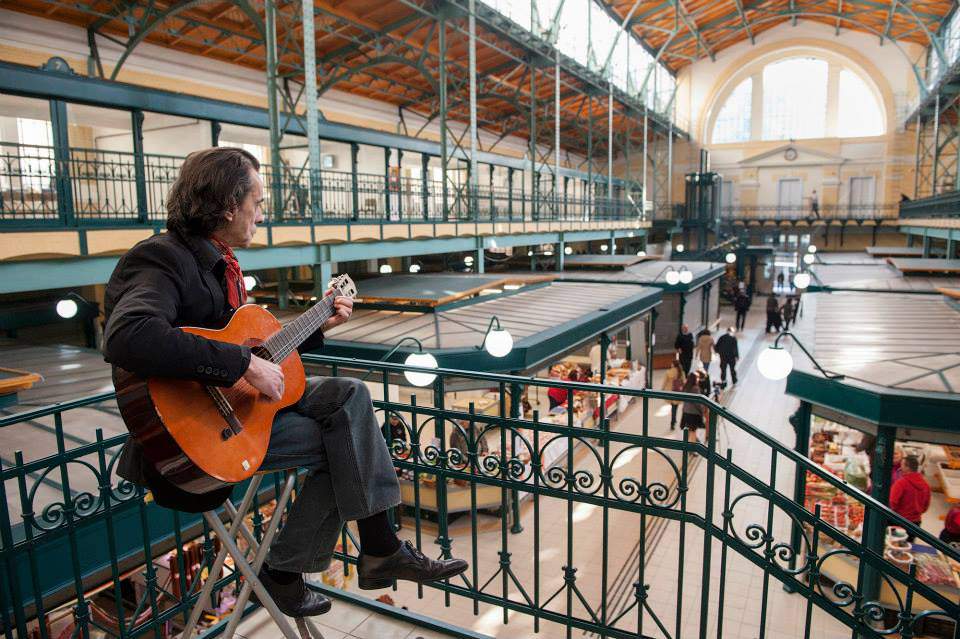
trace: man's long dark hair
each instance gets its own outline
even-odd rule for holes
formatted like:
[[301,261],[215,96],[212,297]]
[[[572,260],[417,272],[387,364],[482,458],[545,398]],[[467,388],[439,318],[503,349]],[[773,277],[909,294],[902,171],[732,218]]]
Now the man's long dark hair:
[[192,153],[185,159],[177,179],[171,187],[167,200],[167,229],[181,234],[208,237],[225,222],[226,213],[240,205],[253,186],[252,170],[259,171],[260,165],[257,159],[244,149],[228,147],[215,147]]

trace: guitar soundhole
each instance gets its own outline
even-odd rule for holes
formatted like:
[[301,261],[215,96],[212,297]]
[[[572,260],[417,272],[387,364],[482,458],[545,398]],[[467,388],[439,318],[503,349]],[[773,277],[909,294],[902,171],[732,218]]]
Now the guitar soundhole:
[[261,344],[256,345],[251,348],[251,353],[256,356],[269,361],[272,359],[272,354],[266,347],[263,343],[259,343]]

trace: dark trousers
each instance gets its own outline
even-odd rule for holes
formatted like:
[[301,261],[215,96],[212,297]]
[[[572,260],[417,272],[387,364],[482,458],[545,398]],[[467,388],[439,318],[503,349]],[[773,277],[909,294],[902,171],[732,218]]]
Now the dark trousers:
[[783,321],[783,330],[785,331],[789,330],[789,328],[792,321],[793,323],[793,318],[791,317],[784,316]]
[[679,358],[680,363],[685,375],[689,373],[691,369],[693,358],[692,352],[688,354],[681,351]]
[[781,325],[781,318],[779,312],[775,312],[767,311],[767,320],[765,332],[769,333],[773,329],[779,332]]
[[721,382],[725,383],[727,376],[727,368],[729,368],[731,376],[731,380],[733,384],[737,384],[737,377],[735,361],[721,358],[720,360]]
[[679,406],[679,404],[673,403],[671,406],[671,429],[675,427],[676,423],[677,414]]
[[736,310],[736,318],[735,325],[737,330],[741,330],[744,329],[747,312],[746,310]]
[[280,532],[271,546],[266,562],[271,568],[295,572],[319,572],[329,565],[343,522],[365,518],[397,506],[400,502],[399,484],[385,439],[378,423],[367,386],[356,379],[335,377],[312,377],[307,379],[304,395],[298,403],[278,414],[273,424],[268,450],[261,471],[304,467],[309,471]]

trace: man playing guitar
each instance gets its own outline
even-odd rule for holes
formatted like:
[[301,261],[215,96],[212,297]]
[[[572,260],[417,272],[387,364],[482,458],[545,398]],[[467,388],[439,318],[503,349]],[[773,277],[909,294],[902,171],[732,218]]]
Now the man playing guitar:
[[[184,326],[223,328],[246,297],[241,271],[231,248],[248,246],[262,217],[263,187],[257,159],[242,149],[220,147],[189,154],[167,198],[167,231],[138,243],[121,258],[106,288],[104,350],[106,360],[115,366],[115,376],[132,373],[143,377],[192,380],[213,387],[229,388],[242,379],[272,401],[283,397],[284,379],[280,366],[251,352],[251,347],[213,340],[180,330]],[[302,574],[327,568],[344,521],[357,521],[361,546],[358,574],[361,589],[387,588],[395,578],[423,582],[446,579],[466,571],[467,563],[460,559],[432,560],[395,536],[385,512],[401,502],[397,478],[365,384],[349,377],[309,378],[300,401],[276,414],[261,471],[301,467],[310,470],[282,529],[272,545],[259,577],[283,613],[296,617],[322,614],[332,607],[328,598],[305,587]],[[131,437],[123,447],[117,470],[119,476],[150,489],[157,504],[193,513],[215,508],[229,496],[230,487],[196,495],[168,481],[144,456],[144,444]],[[307,351],[323,344],[322,332],[350,319],[353,299],[338,296],[333,303],[335,314],[300,347]]]

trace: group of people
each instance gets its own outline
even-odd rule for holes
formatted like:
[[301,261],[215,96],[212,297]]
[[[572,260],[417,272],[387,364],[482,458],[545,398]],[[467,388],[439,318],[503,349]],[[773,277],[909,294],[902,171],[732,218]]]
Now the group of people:
[[776,332],[787,331],[796,318],[798,307],[798,303],[794,297],[787,297],[785,302],[781,303],[780,299],[775,295],[771,293],[767,301],[766,312],[767,318],[765,332],[770,333],[772,329]]
[[[669,391],[708,395],[712,392],[709,369],[715,353],[720,359],[721,383],[725,387],[728,369],[733,384],[737,384],[736,364],[739,357],[739,352],[735,327],[729,327],[725,333],[715,340],[710,330],[705,328],[694,337],[685,323],[675,341],[675,357],[664,379],[662,388]],[[695,437],[695,431],[705,427],[707,410],[705,405],[688,401],[669,401],[671,408],[671,431],[676,428],[678,411],[681,416],[680,427],[687,429],[688,437]],[[694,358],[698,366],[694,368]]]

